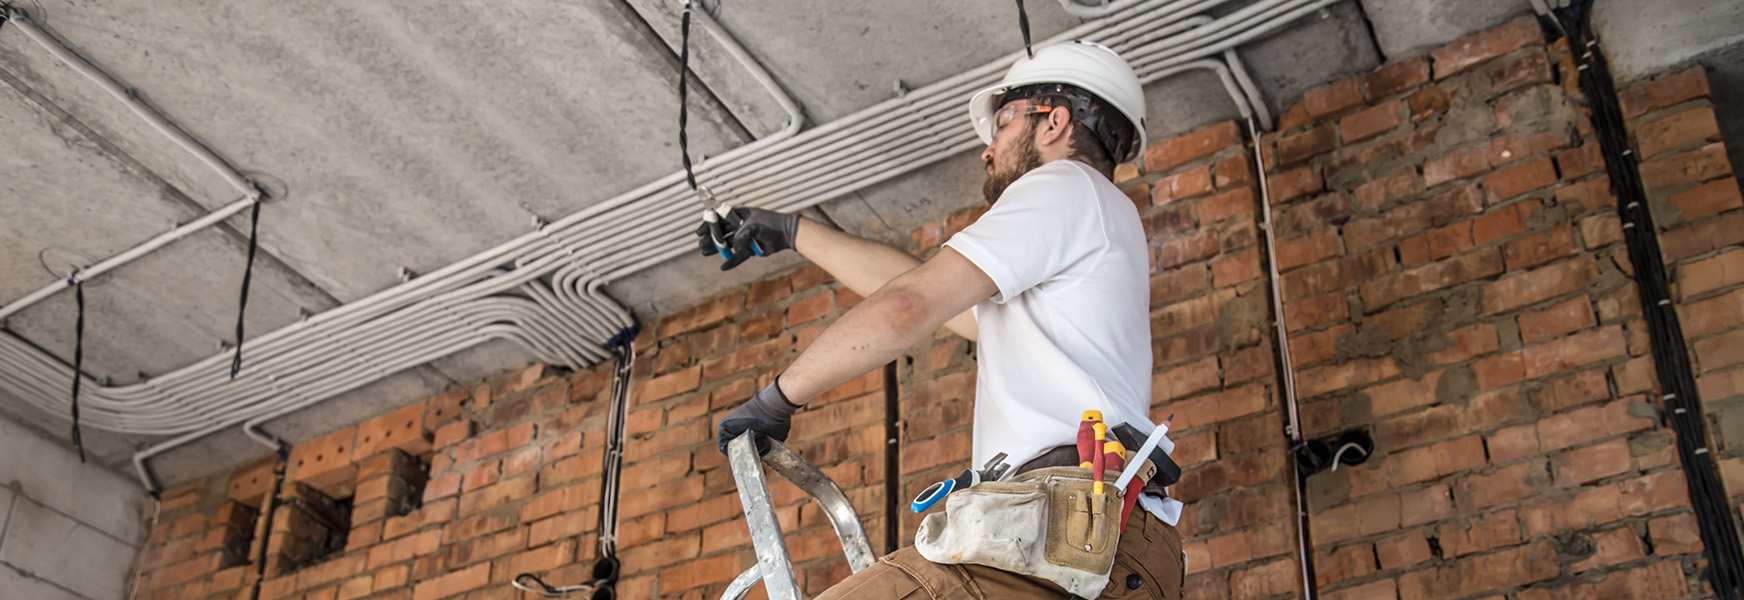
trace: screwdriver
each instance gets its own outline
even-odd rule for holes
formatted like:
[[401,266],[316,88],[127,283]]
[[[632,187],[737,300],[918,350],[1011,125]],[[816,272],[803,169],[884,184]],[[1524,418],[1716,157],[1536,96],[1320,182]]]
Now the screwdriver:
[[1099,410],[1086,410],[1082,414],[1077,436],[1077,446],[1080,468],[1087,468],[1092,466],[1092,456],[1098,448],[1094,443],[1093,425],[1102,423],[1102,416]]

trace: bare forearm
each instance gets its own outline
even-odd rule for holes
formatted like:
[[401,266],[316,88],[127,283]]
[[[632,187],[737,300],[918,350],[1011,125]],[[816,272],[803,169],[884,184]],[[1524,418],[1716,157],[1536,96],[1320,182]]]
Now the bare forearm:
[[927,318],[925,308],[909,293],[888,289],[873,294],[845,314],[821,334],[780,377],[779,384],[784,395],[794,404],[804,404],[813,398],[893,359],[938,328],[939,323]]
[[[830,274],[851,290],[863,297],[869,297],[892,280],[921,264],[920,260],[907,252],[897,248],[850,235],[809,219],[801,218],[795,241],[795,249],[809,260]],[[978,331],[973,314],[966,311],[949,319],[943,326],[972,341],[977,339]]]
[[801,218],[795,242],[796,250],[812,262],[829,273],[848,288],[863,297],[869,297],[890,280],[922,263],[919,259],[900,249],[847,234],[809,219]]

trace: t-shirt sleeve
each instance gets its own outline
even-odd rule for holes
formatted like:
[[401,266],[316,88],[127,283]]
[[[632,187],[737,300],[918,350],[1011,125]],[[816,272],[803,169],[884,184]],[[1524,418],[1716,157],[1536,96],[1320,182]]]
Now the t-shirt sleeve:
[[1109,244],[1102,223],[1101,209],[1092,181],[1077,167],[1063,161],[1036,169],[1012,184],[989,211],[945,243],[978,267],[997,285],[999,292],[992,300],[1003,303],[1065,271],[1078,262],[1094,256]]

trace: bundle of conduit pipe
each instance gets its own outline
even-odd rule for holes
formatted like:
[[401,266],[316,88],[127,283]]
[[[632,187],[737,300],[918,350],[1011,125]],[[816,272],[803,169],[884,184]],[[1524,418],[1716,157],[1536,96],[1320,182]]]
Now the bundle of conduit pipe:
[[1618,205],[1624,238],[1649,336],[1652,356],[1662,395],[1661,415],[1674,431],[1680,461],[1708,561],[1704,575],[1719,599],[1744,599],[1744,556],[1726,492],[1718,478],[1717,469],[1707,441],[1705,421],[1677,312],[1673,301],[1653,219],[1607,61],[1591,23],[1593,0],[1563,1],[1554,11],[1542,0],[1533,0],[1534,7],[1566,39],[1577,68],[1579,86],[1587,104]]

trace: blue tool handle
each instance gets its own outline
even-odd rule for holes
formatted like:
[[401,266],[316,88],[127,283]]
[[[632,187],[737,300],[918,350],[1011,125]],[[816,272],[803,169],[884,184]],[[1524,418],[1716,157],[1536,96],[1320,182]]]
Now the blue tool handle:
[[954,490],[956,486],[956,479],[948,479],[931,485],[920,493],[911,503],[911,511],[915,513],[921,513],[927,510]]

